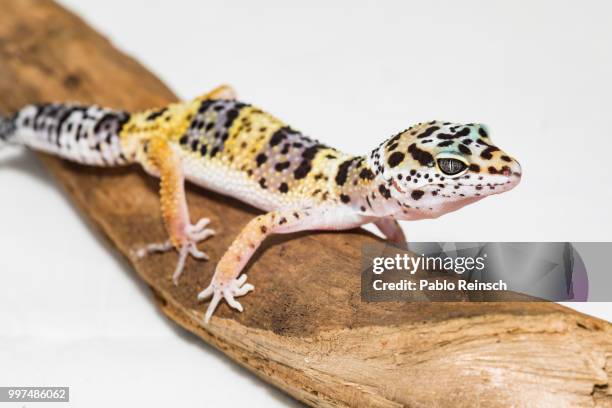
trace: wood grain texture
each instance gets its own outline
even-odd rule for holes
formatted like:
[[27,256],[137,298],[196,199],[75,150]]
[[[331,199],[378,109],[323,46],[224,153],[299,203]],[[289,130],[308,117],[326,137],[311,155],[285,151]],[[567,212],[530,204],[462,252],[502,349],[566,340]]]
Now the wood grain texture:
[[[170,282],[177,254],[171,253],[137,261],[129,256],[132,249],[147,242],[164,240],[156,182],[136,167],[120,169],[98,169],[79,166],[41,155],[41,159],[89,220],[128,258],[140,277],[154,290],[160,308],[174,321],[216,347],[259,376],[312,406],[430,406],[451,407],[612,406],[612,392],[608,385],[612,367],[612,332],[610,324],[549,303],[361,303],[359,294],[361,245],[377,241],[366,232],[300,234],[268,240],[248,268],[249,280],[257,290],[241,300],[246,310],[243,314],[234,313],[223,303],[208,328],[200,325],[205,305],[196,302],[196,294],[209,283],[215,263],[239,231],[258,212],[242,203],[190,186],[187,191],[192,219],[209,216],[218,234],[202,246],[211,257],[211,262],[189,261],[178,288]],[[0,19],[0,108],[7,113],[29,102],[74,100],[130,110],[159,106],[176,99],[172,92],[137,62],[119,51],[77,17],[48,0],[2,0]],[[207,90],[194,89],[194,95]]]

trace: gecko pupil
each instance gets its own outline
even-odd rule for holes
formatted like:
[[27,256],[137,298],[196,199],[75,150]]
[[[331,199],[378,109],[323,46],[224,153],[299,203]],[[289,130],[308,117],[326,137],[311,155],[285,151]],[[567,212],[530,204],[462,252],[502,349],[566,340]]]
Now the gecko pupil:
[[462,161],[457,159],[449,158],[441,158],[437,160],[440,170],[446,175],[451,176],[459,174],[467,168],[467,165]]

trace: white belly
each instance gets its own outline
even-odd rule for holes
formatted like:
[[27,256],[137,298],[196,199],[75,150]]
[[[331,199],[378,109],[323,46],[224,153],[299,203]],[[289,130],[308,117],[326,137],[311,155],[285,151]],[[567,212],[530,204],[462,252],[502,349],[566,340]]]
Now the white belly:
[[260,209],[268,211],[291,208],[302,208],[310,206],[315,203],[295,195],[290,192],[286,193],[272,192],[262,188],[259,184],[242,171],[234,170],[217,161],[204,160],[198,157],[183,154],[182,162],[184,175],[187,180],[197,185],[224,195],[230,196]]

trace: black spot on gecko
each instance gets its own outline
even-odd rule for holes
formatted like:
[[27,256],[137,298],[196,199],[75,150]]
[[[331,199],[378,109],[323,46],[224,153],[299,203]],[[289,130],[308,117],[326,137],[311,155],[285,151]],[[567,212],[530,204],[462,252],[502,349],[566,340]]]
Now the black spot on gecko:
[[379,189],[378,189],[382,196],[388,199],[391,197],[391,193],[382,183],[380,186],[379,184]]
[[264,189],[267,189],[266,183],[266,179],[263,177],[261,178],[260,178],[259,182],[260,186]]
[[[61,132],[61,128],[62,128],[64,123],[73,112],[73,110],[71,109],[67,109],[62,115],[58,121],[58,123],[56,129],[58,140]],[[100,123],[102,123],[109,115],[107,114],[97,123],[94,129],[98,128],[98,130],[94,130],[95,133],[97,133],[99,129]],[[108,137],[112,136],[113,135],[109,133]],[[110,141],[107,142],[110,144]]]
[[315,145],[308,148],[303,151],[302,156],[304,159],[311,160],[315,158],[317,151],[323,147],[322,145]]
[[451,134],[443,133],[445,134],[441,134],[437,135],[437,138],[441,140],[450,140],[458,138],[457,134]]
[[459,151],[464,154],[467,155],[471,155],[472,153],[470,149],[466,146],[463,144],[459,144],[458,147]]
[[411,196],[414,200],[418,200],[421,199],[424,194],[424,191],[420,190],[414,190],[411,192]]
[[294,177],[297,181],[297,179],[301,179],[307,176],[308,174],[312,169],[310,162],[306,161],[302,161],[298,167],[294,172]]
[[288,161],[284,161],[286,162],[280,162],[275,165],[275,170],[280,172],[290,167],[291,163]]
[[488,160],[492,158],[492,153],[499,150],[497,147],[493,146],[489,146],[489,147],[482,151],[480,156],[483,158]]
[[[206,99],[201,102],[199,109],[198,108],[199,113],[203,113],[213,104],[214,100],[208,99]],[[220,105],[216,105],[213,109],[217,111],[219,111],[223,109],[223,105],[219,104]]]
[[388,151],[392,151],[394,150],[398,147],[398,143],[393,143],[393,144],[387,147]]
[[372,171],[368,168],[365,168],[360,171],[359,176],[362,179],[371,180],[375,177]]
[[266,154],[262,153],[259,153],[256,158],[257,166],[259,167],[266,162],[268,158]]
[[344,203],[349,203],[351,200],[349,196],[344,194],[340,194],[340,200]]
[[470,129],[471,128],[465,127],[454,136],[459,137],[464,137],[469,135],[471,131]]
[[269,145],[273,147],[279,144],[285,139],[287,138],[287,136],[284,131],[288,129],[288,127],[283,127],[274,132],[274,133],[270,139],[269,144]]
[[433,156],[428,152],[421,150],[417,147],[416,143],[414,143],[409,146],[408,152],[412,155],[413,159],[419,162],[422,166],[428,165],[433,162]]
[[79,141],[84,136],[82,132],[82,125],[79,123],[77,126],[75,134],[76,134],[75,139],[77,141]]
[[429,136],[435,132],[436,131],[440,129],[440,127],[436,126],[432,126],[428,128],[423,132],[419,135],[416,137],[419,139],[425,138]]
[[[399,139],[401,136],[403,132],[400,132],[391,138],[386,142],[386,146],[388,147],[392,145],[396,144],[396,143]],[[393,148],[394,149],[389,149],[391,150],[395,149]]]
[[324,146],[318,144],[305,149],[302,153],[303,160],[298,167],[294,172],[294,178],[298,179],[305,178],[312,169],[312,161],[319,149],[323,148]]
[[147,117],[146,120],[148,121],[152,121],[164,114],[167,110],[167,106],[156,111],[151,112]]
[[234,109],[230,109],[226,114],[226,118],[225,127],[229,129],[234,121],[238,116],[238,110]]
[[338,185],[344,185],[346,181],[348,174],[349,167],[350,167],[352,163],[357,158],[353,158],[346,160],[339,165],[337,173],[335,177],[335,180]]
[[441,142],[436,146],[441,147],[446,147],[452,145],[454,142],[451,140],[448,140]]
[[405,158],[405,154],[400,152],[395,152],[390,155],[390,156],[388,160],[388,163],[391,168],[395,167],[401,163],[404,159]]
[[288,191],[288,187],[287,183],[283,182],[284,183],[281,183],[279,187],[279,191],[282,193],[287,193]]

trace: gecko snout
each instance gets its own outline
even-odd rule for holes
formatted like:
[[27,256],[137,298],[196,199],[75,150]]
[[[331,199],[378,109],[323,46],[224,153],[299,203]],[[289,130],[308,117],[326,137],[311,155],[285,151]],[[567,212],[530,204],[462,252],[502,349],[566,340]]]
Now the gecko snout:
[[521,166],[519,162],[513,159],[513,163],[512,163],[508,172],[507,176],[514,176],[520,179],[522,175],[522,170]]
[[517,161],[513,159],[511,163],[502,169],[501,173],[507,180],[507,184],[509,189],[513,188],[520,183],[522,175],[522,171],[521,166]]

